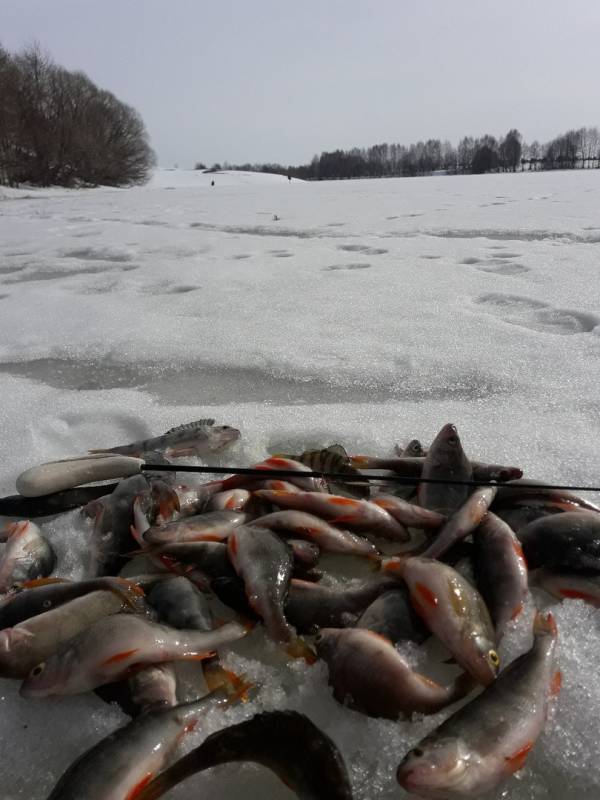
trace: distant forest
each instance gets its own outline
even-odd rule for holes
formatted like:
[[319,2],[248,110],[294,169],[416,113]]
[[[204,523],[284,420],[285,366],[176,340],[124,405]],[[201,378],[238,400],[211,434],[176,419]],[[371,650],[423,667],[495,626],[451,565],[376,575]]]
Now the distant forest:
[[[544,145],[535,140],[530,144],[525,144],[519,131],[513,128],[503,137],[497,138],[488,134],[480,138],[464,137],[455,148],[450,142],[431,139],[408,145],[382,143],[366,148],[355,148],[322,153],[314,156],[309,165],[285,166],[278,164],[214,164],[210,170],[228,169],[282,174],[307,180],[424,176],[435,174],[481,174],[486,173],[562,169],[587,169],[600,167],[600,132],[596,127],[567,131]],[[197,163],[196,169],[207,169],[203,163]]]
[[82,72],[70,72],[55,63],[35,44],[17,54],[10,54],[0,46],[0,184],[16,185],[26,183],[44,186],[51,185],[128,185],[146,182],[156,161],[142,119],[136,110],[120,101],[111,93],[98,87]]

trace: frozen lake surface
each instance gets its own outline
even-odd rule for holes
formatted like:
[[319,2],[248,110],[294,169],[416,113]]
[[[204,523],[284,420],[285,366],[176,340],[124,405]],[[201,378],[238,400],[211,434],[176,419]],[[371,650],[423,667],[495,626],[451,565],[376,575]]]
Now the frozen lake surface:
[[[528,477],[564,483],[600,482],[600,170],[551,173],[305,183],[276,176],[159,171],[147,187],[125,190],[0,190],[0,421],[3,449],[0,492],[13,493],[16,474],[33,464],[159,434],[176,424],[207,416],[242,430],[242,441],[227,454],[228,463],[247,465],[269,452],[340,443],[350,452],[390,455],[394,444],[417,437],[427,444],[446,421],[457,424],[467,454],[476,459],[521,466]],[[599,798],[600,778],[597,744],[600,733],[600,613],[577,602],[556,609],[564,687],[555,714],[522,773],[494,796],[530,800],[565,797]],[[359,800],[383,800],[406,796],[394,780],[395,769],[408,749],[443,717],[399,724],[373,720],[336,705],[328,693],[324,668],[279,664],[272,652],[263,664],[252,656],[262,651],[245,643],[230,654],[230,662],[265,686],[251,705],[226,712],[228,722],[267,708],[296,708],[309,714],[342,748]],[[0,682],[3,797],[42,800],[70,761],[126,719],[93,696],[41,701],[20,699],[16,681]],[[211,800],[264,797],[283,800],[292,793],[257,768],[245,768],[244,782],[225,766],[194,783]],[[507,648],[511,657],[526,644],[526,632],[516,630]],[[69,520],[47,523],[59,538],[76,529]],[[225,724],[223,716],[208,720],[204,733]],[[191,782],[171,796],[191,797]]]

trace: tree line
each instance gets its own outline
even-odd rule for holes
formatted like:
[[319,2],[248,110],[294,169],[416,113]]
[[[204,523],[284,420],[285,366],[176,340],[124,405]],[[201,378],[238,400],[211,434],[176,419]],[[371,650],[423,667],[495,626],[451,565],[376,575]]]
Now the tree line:
[[142,118],[136,110],[117,99],[111,92],[98,88],[83,72],[67,70],[58,65],[36,44],[12,55],[0,45],[0,184],[16,185],[26,183],[44,186],[51,185],[130,185],[146,182],[155,163],[155,159]]
[[[366,148],[340,149],[315,155],[310,164],[295,166],[272,164],[213,165],[212,169],[227,169],[276,173],[309,180],[423,176],[436,173],[453,174],[479,174],[495,172],[587,168],[600,168],[600,133],[596,127],[567,131],[544,145],[535,140],[530,144],[525,143],[518,129],[511,129],[505,136],[497,138],[488,134],[478,138],[464,137],[455,148],[449,141],[433,139],[409,145],[383,143]],[[205,169],[205,165],[198,163],[196,169]]]

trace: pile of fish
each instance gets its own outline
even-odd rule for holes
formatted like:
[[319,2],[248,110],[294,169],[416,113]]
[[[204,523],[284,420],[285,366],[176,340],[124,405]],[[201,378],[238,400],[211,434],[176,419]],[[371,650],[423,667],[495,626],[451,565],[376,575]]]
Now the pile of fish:
[[[268,767],[301,798],[340,800],[353,797],[347,770],[336,744],[305,716],[291,710],[263,713],[213,734],[179,760],[175,748],[209,711],[248,701],[256,687],[221,664],[218,649],[240,640],[258,626],[287,659],[324,660],[335,699],[364,714],[392,720],[437,712],[455,703],[457,710],[408,753],[398,752],[397,781],[409,793],[423,798],[477,798],[505,782],[524,765],[546,723],[549,707],[562,685],[554,654],[558,632],[551,613],[534,615],[532,648],[508,665],[501,664],[497,645],[522,613],[532,583],[559,599],[578,598],[600,607],[600,509],[576,495],[523,479],[521,469],[469,460],[454,426],[446,423],[427,451],[415,439],[389,459],[347,454],[340,444],[302,453],[269,455],[248,474],[237,473],[193,486],[180,482],[168,459],[194,455],[205,459],[240,438],[238,430],[201,419],[158,437],[31,469],[16,481],[27,496],[0,499],[0,512],[27,517],[54,515],[79,506],[83,524],[91,528],[92,546],[86,580],[64,579],[52,543],[31,519],[17,519],[4,530],[0,571],[0,677],[21,680],[20,695],[33,698],[97,691],[105,700],[118,702],[132,720],[79,757],[61,777],[47,800],[146,800],[159,797],[194,773],[231,761],[252,761]],[[445,647],[460,673],[445,684],[415,669],[401,651],[404,642],[420,646],[432,636]],[[344,579],[344,564],[363,564],[364,578]],[[80,486],[82,482],[117,477],[127,475],[113,485]],[[323,554],[335,554],[337,575],[328,571]],[[196,662],[191,683],[181,663]]]

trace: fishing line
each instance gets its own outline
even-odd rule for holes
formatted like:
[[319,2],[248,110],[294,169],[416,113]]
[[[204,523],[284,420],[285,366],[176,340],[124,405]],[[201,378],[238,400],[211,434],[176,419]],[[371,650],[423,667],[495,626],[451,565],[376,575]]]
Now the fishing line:
[[338,482],[342,482],[357,485],[363,485],[373,481],[385,483],[398,483],[406,485],[414,485],[421,483],[475,487],[506,487],[525,490],[559,490],[600,492],[600,487],[556,484],[503,482],[487,480],[470,480],[423,478],[417,475],[407,476],[378,474],[372,475],[350,476],[345,473],[335,473],[312,471],[302,471],[251,467],[247,468],[143,463],[140,467],[141,471],[186,472],[196,473],[235,475],[244,475],[261,478],[267,480],[271,478],[323,478]]

